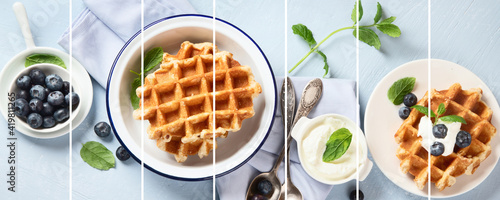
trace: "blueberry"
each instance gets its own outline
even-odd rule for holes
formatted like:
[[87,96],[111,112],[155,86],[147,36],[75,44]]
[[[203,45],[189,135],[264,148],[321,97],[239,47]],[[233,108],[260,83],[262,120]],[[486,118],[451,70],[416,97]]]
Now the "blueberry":
[[73,109],[77,107],[76,106],[79,104],[80,99],[78,94],[74,92],[72,92],[68,94],[65,97],[65,103],[68,105],[70,105],[70,98],[71,98]]
[[[356,190],[352,190],[350,193],[349,198],[351,200],[356,200]],[[357,190],[359,191],[359,200],[363,200],[364,199],[364,195],[362,191],[361,190]]]
[[448,131],[447,127],[443,124],[438,124],[434,126],[432,130],[433,132],[434,137],[439,138],[445,138],[447,135],[447,131]]
[[54,91],[50,93],[49,94],[47,98],[47,102],[53,106],[59,106],[63,104],[64,102],[64,96],[62,92],[58,91]]
[[470,132],[469,134],[467,131],[460,130],[462,131],[459,131],[456,137],[456,145],[461,148],[463,148],[468,147],[471,143],[472,139],[471,138]]
[[111,128],[109,124],[105,122],[98,122],[94,127],[94,132],[100,137],[107,137],[111,132]]
[[403,102],[405,106],[410,107],[416,105],[417,101],[417,98],[415,94],[411,93],[410,93],[406,95],[405,94]]
[[[65,96],[67,94],[70,92],[70,83],[68,81],[64,81],[63,84],[63,86],[61,90]],[[71,91],[73,91],[73,89],[71,86]]]
[[251,199],[252,200],[268,200],[267,197],[264,196],[259,194],[255,194]]
[[58,122],[62,122],[68,119],[69,117],[69,110],[66,108],[61,108],[57,110],[56,110],[53,115],[54,119]]
[[61,90],[63,87],[63,81],[61,77],[56,74],[50,74],[52,75],[48,75],[45,79],[45,83],[48,89],[53,90],[51,91]]
[[29,114],[27,121],[28,125],[33,128],[38,128],[42,126],[43,120],[41,115],[37,113],[33,113]]
[[273,189],[272,185],[270,181],[266,179],[262,179],[261,182],[260,180],[257,186],[257,189],[259,193],[265,195],[269,194],[272,190]]
[[48,95],[51,91],[50,89],[46,88],[44,88],[45,94],[45,99],[46,99]]
[[26,90],[30,89],[31,85],[31,78],[28,76],[25,75],[20,77],[16,80],[16,84],[18,88],[22,90]]
[[47,116],[43,117],[43,127],[46,128],[50,128],[55,126],[56,122],[53,116]]
[[124,161],[128,160],[130,157],[130,155],[126,149],[122,146],[121,146],[117,148],[116,152],[116,156],[119,160]]
[[19,90],[16,95],[16,99],[23,99],[27,100],[27,101],[31,99],[29,92],[26,90]]
[[40,113],[43,116],[49,116],[53,115],[54,111],[54,107],[47,102],[44,102],[42,106],[43,107]]
[[399,115],[401,119],[407,119],[411,111],[411,108],[407,107],[403,107],[399,109]]
[[431,154],[435,156],[438,156],[443,154],[444,152],[444,148],[445,148],[443,144],[440,142],[436,142],[438,141],[434,142],[431,146],[430,151],[431,149]]
[[33,98],[37,98],[41,100],[45,100],[45,98],[47,94],[46,94],[43,86],[40,85],[37,85],[33,86],[30,90],[30,96]]
[[43,107],[43,102],[40,100],[36,98],[32,99],[31,99],[29,103],[30,110],[31,112],[40,113],[42,111]]
[[14,101],[14,112],[16,116],[21,117],[27,117],[30,111],[30,109],[28,103],[25,99],[18,99]]
[[45,84],[45,80],[46,76],[45,75],[41,70],[37,69],[34,69],[29,72],[30,79],[31,77],[32,84],[39,85],[43,85]]

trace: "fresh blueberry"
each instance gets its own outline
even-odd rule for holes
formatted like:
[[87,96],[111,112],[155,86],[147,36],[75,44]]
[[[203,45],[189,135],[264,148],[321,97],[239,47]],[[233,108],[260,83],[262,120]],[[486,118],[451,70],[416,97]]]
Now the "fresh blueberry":
[[69,112],[67,108],[61,108],[57,110],[56,110],[53,115],[54,119],[58,122],[62,122],[68,119],[69,117]]
[[44,102],[42,106],[43,107],[40,113],[43,116],[52,116],[54,112],[54,107],[47,102]]
[[39,85],[37,85],[33,86],[30,90],[30,96],[33,98],[37,98],[41,100],[45,100],[46,94],[43,86]]
[[260,180],[257,186],[257,189],[259,193],[265,195],[269,194],[272,190],[273,189],[272,185],[270,181],[266,179],[262,179],[261,182]]
[[45,84],[45,80],[46,76],[45,75],[41,70],[37,69],[34,69],[29,72],[30,79],[31,77],[32,84],[39,85],[43,85]]
[[31,99],[30,96],[29,92],[26,90],[19,90],[16,95],[16,99],[23,99],[27,100],[27,101]]
[[443,124],[438,124],[434,126],[432,130],[433,132],[434,137],[439,138],[445,138],[447,135],[447,131],[448,131],[447,127]]
[[268,198],[264,196],[259,194],[255,194],[251,199],[252,200],[268,200]]
[[43,120],[41,115],[37,113],[32,113],[30,114],[29,115],[27,121],[28,125],[30,125],[30,127],[34,128],[38,128],[42,126],[43,122]]
[[55,126],[56,122],[53,116],[47,116],[43,117],[43,127],[46,128],[50,128]]
[[116,152],[116,156],[119,160],[124,161],[128,160],[130,157],[130,155],[126,149],[122,146],[121,146],[117,148]]
[[45,79],[45,83],[48,89],[53,90],[51,91],[61,90],[63,87],[63,81],[61,77],[56,74],[50,74],[52,75],[48,75]]
[[410,93],[406,95],[405,94],[403,102],[405,106],[410,107],[416,105],[417,101],[417,98],[415,94],[411,93]]
[[49,94],[47,98],[47,102],[53,106],[59,106],[63,104],[64,102],[64,96],[62,92],[58,91],[54,91],[50,93]]
[[30,111],[33,112],[40,113],[42,111],[43,107],[43,102],[40,100],[36,98],[32,99],[31,99],[29,103]]
[[28,103],[25,99],[18,99],[14,101],[14,112],[16,116],[21,117],[27,117],[30,111],[30,109]]
[[68,94],[65,97],[65,103],[68,105],[70,105],[70,99],[71,97],[71,102],[74,110],[75,107],[76,109],[76,107],[79,103],[80,99],[78,94],[74,92],[72,92]]
[[436,142],[438,141],[434,142],[431,146],[430,151],[431,149],[431,154],[435,156],[438,156],[443,154],[444,152],[444,148],[445,148],[443,144],[440,142]]
[[407,119],[411,111],[411,108],[407,107],[403,107],[399,109],[399,115],[401,119]]
[[105,122],[98,122],[94,127],[94,132],[100,137],[107,137],[111,132],[111,128],[109,124]]
[[[349,198],[351,200],[356,200],[356,190],[352,190],[350,193]],[[363,200],[364,199],[364,195],[362,191],[361,190],[357,190],[359,191],[359,200]]]
[[456,137],[456,145],[461,148],[463,148],[468,147],[471,143],[472,139],[470,133],[469,133],[466,131],[460,130],[462,131],[459,131]]
[[30,89],[31,85],[31,78],[28,76],[25,75],[20,77],[16,80],[16,84],[18,88],[22,90],[26,90]]
[[[70,92],[70,83],[68,81],[64,81],[63,84],[63,86],[61,90],[65,96],[67,94]],[[73,91],[73,89],[71,86],[71,91]]]

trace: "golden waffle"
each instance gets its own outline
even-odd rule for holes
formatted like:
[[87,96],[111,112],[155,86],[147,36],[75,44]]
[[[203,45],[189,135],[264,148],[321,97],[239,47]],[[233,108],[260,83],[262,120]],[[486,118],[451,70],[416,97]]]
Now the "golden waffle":
[[[213,133],[217,137],[225,137],[228,131],[238,131],[241,127],[242,121],[254,115],[253,100],[262,90],[260,85],[255,81],[250,67],[241,65],[232,58],[232,54],[224,51],[218,52],[217,48],[211,43],[201,43],[195,44],[185,41],[176,56],[165,53],[160,69],[146,77],[144,85],[135,90],[139,98],[143,98],[144,102],[133,114],[135,119],[142,119],[149,120],[150,124],[147,131],[150,139],[156,139],[159,148],[175,155],[177,162],[184,162],[188,155],[198,154],[200,158],[204,157],[214,148],[213,139]],[[214,51],[215,53],[215,80],[213,69]],[[215,111],[211,108],[215,97]],[[214,80],[215,82],[215,92],[213,87]],[[215,125],[213,119],[215,115]]]
[[[462,90],[461,85],[456,82],[447,90],[436,91],[434,88],[431,92],[431,109],[436,112],[439,106],[442,102],[446,108],[446,112],[442,116],[451,115],[457,115],[462,117],[466,120],[467,124],[462,124],[461,129],[470,133],[472,138],[470,146],[462,148],[455,147],[454,152],[447,156],[435,156],[431,155],[431,180],[440,191],[452,185],[456,182],[456,178],[464,173],[468,175],[473,174],[483,160],[487,158],[491,152],[490,142],[496,133],[496,128],[491,124],[492,110],[481,100],[482,90],[478,88],[467,90]],[[425,115],[412,108],[410,115],[403,123],[395,135],[395,139],[399,146],[396,155],[401,160],[400,167],[404,174],[410,172],[415,178],[414,180],[419,189],[423,189],[428,180],[428,153],[421,145],[422,138],[417,136],[420,119]],[[428,93],[416,104],[427,107],[428,105]]]

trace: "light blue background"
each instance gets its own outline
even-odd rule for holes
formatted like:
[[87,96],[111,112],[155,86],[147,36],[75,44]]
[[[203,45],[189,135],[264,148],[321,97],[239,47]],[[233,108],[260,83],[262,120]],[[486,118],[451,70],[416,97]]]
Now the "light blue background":
[[[261,47],[267,56],[276,75],[284,76],[286,61],[291,68],[307,51],[308,47],[301,39],[293,34],[290,27],[297,23],[303,23],[312,30],[318,42],[332,31],[352,24],[350,17],[353,1],[288,1],[287,28],[285,28],[284,1],[236,1],[217,0],[216,16],[233,23],[248,33]],[[496,1],[443,0],[431,2],[431,19],[432,57],[452,61],[466,67],[479,76],[490,88],[498,99],[500,95],[500,83],[496,78],[500,76],[500,31],[500,4]],[[380,36],[382,47],[380,51],[361,43],[359,76],[361,115],[362,119],[367,101],[375,85],[391,70],[404,63],[417,59],[427,58],[427,24],[427,1],[417,0],[406,1],[390,0],[380,0],[384,11],[384,17],[397,16],[395,23],[402,29],[402,35],[398,38],[391,38],[385,35]],[[114,152],[119,145],[113,135],[105,139],[98,138],[93,132],[93,124],[108,120],[105,110],[105,90],[93,81],[94,93],[93,106],[87,118],[73,133],[72,183],[74,199],[140,199],[140,165],[131,159],[125,162],[117,161],[117,167],[103,173],[85,164],[79,156],[80,144],[88,141],[99,141]],[[18,192],[14,194],[7,192],[5,183],[0,184],[0,196],[9,199],[67,199],[69,180],[68,136],[47,140],[34,139],[18,133]],[[57,40],[69,24],[69,2],[64,0],[50,0],[44,1],[24,0],[25,5],[30,19],[30,23],[36,45],[53,47],[63,50],[57,44]],[[144,174],[144,193],[146,199],[210,199],[212,195],[212,181],[194,182],[177,181],[161,177],[145,169]],[[328,56],[331,69],[329,76],[333,78],[356,79],[355,41],[350,30],[335,34],[319,48]],[[0,3],[0,53],[0,66],[5,65],[9,59],[25,48],[24,41],[11,8],[14,1],[8,0]],[[389,181],[375,165],[369,176],[359,184],[367,199],[424,199],[404,191]],[[500,199],[500,172],[496,168],[489,177],[475,189],[456,198],[461,199]],[[316,54],[309,58],[291,75],[319,77],[323,75],[322,62]],[[334,187],[327,199],[348,199],[348,194],[355,186],[355,181]],[[376,1],[363,1],[364,11],[362,25],[371,24],[376,6]],[[212,1],[189,0],[199,13],[212,15]],[[0,152],[0,174],[6,172],[7,148],[2,145]],[[81,1],[74,0],[73,5],[73,19],[85,7]],[[287,59],[285,60],[285,29],[287,32]],[[1,136],[0,143],[6,145],[6,136]],[[7,130],[5,123],[0,123],[0,130]],[[10,80],[0,80],[3,86]]]

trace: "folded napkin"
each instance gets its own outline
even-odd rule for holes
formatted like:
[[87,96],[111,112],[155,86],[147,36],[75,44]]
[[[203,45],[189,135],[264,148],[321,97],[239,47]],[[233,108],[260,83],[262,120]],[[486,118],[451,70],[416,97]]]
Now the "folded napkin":
[[[281,115],[280,105],[278,104],[275,118],[273,126],[266,141],[262,147],[249,162],[233,172],[217,179],[216,182],[217,189],[221,200],[244,199],[248,187],[251,180],[261,172],[267,172],[271,169],[279,154],[284,142],[284,133]],[[343,115],[355,121],[356,115],[356,106],[355,81],[336,79],[322,79],[323,83],[323,94],[316,107],[312,110],[308,116],[310,118],[325,114],[335,113]],[[297,152],[296,142],[292,140],[290,152],[290,171],[292,181],[301,192],[305,200],[318,200],[325,199],[332,188],[332,186],[321,183],[311,178],[304,170],[300,164]],[[313,78],[297,77],[292,77],[291,79],[294,85],[296,96],[296,102],[299,102],[303,90],[306,85]],[[284,183],[284,163],[283,161],[278,171],[279,179]],[[283,79],[279,77],[276,81],[278,92],[280,92]]]
[[[73,57],[79,61],[86,69],[89,73],[101,86],[106,87],[107,80],[110,69],[118,53],[125,43],[133,35],[141,30],[141,0],[129,0],[125,1],[111,0],[82,0],[87,7],[74,21],[72,25],[72,49]],[[179,14],[192,13],[197,13],[187,0],[144,0],[144,26],[159,19]],[[69,52],[69,28],[59,39],[58,44]]]

